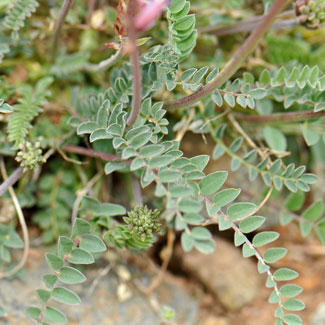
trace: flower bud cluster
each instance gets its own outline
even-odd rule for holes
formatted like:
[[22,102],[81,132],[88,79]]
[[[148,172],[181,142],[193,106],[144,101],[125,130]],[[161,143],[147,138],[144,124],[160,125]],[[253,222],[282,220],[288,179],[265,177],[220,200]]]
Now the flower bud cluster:
[[137,206],[132,210],[128,213],[128,217],[125,217],[124,220],[128,226],[132,234],[138,234],[143,242],[147,237],[152,237],[153,234],[158,232],[161,230],[161,226],[157,219],[158,219],[159,211],[154,209],[154,211],[150,209],[146,206]]
[[29,169],[34,169],[38,167],[40,163],[44,163],[45,159],[42,155],[42,151],[40,148],[40,143],[38,142],[32,143],[28,141],[24,142],[26,143],[21,143],[19,146],[19,150],[15,159],[19,162],[22,167],[24,167],[24,171],[25,171]]
[[296,14],[299,21],[302,24],[309,28],[314,29],[320,28],[321,25],[325,23],[325,0],[297,0],[295,5],[296,9]]

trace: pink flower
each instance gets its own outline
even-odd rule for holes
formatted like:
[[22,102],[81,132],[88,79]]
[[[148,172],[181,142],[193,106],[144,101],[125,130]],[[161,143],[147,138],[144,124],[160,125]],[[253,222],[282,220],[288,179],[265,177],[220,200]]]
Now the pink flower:
[[[168,2],[168,0],[149,0],[145,6],[141,9],[135,20],[135,26],[137,31],[140,32],[145,30],[151,27],[154,22],[161,14],[164,8]],[[140,6],[143,2],[143,0],[139,0]],[[132,0],[130,1],[134,1],[136,0]]]

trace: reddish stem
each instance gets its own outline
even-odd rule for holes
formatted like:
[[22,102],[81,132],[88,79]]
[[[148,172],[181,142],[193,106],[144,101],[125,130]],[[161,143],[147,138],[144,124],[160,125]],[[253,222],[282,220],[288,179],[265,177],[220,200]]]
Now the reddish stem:
[[[121,157],[113,154],[108,154],[103,152],[95,151],[94,150],[82,147],[67,145],[62,148],[64,151],[74,153],[91,157],[100,158],[103,160],[108,161],[122,160]],[[131,161],[127,160],[123,160],[125,163],[130,164],[131,164]]]

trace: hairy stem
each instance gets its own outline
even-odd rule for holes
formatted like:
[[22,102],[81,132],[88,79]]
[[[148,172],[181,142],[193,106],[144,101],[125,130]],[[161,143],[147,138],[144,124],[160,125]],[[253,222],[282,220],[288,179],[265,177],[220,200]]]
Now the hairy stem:
[[64,0],[64,2],[60,11],[58,19],[56,23],[54,32],[52,50],[52,58],[54,61],[57,51],[59,38],[63,24],[68,13],[68,12],[70,9],[73,2],[73,0]]
[[138,50],[136,40],[137,34],[135,26],[135,15],[137,8],[137,1],[132,0],[129,1],[127,14],[128,22],[128,36],[130,55],[132,65],[133,83],[133,90],[132,105],[130,114],[127,120],[128,127],[132,126],[135,122],[140,113],[141,107],[141,70],[140,66]]
[[314,112],[312,109],[307,111],[292,112],[280,113],[276,113],[264,115],[252,115],[237,113],[235,113],[240,120],[249,122],[254,123],[290,123],[299,122],[311,119],[319,118],[320,117],[325,116],[325,111]]
[[208,83],[197,91],[190,95],[182,98],[170,103],[165,104],[166,109],[175,109],[189,106],[199,101],[207,96],[211,93],[217,88],[221,86],[240,68],[243,63],[247,58],[254,50],[269,28],[272,24],[277,15],[289,4],[290,0],[276,0],[267,15],[265,15],[263,19],[255,30],[251,34],[245,42],[240,48],[232,59],[226,64],[224,68],[212,81]]

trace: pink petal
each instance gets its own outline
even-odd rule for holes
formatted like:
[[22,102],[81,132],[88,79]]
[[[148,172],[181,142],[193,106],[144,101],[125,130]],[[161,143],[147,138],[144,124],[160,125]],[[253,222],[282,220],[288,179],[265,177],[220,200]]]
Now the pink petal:
[[143,31],[149,28],[151,25],[161,14],[168,1],[169,0],[152,0],[154,1],[150,1],[147,5],[145,5],[138,15],[135,20],[135,27],[137,31]]

